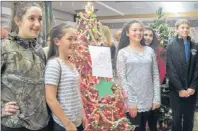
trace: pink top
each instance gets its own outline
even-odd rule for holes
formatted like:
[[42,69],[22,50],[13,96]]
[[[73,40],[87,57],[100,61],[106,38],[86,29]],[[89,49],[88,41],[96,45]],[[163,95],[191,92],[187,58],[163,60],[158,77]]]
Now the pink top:
[[160,52],[165,52],[165,49],[161,47],[159,47],[157,51],[157,54],[156,54],[158,66],[160,79],[160,83],[161,85],[165,77],[166,73],[166,67],[165,60],[164,56],[160,55],[162,53]]

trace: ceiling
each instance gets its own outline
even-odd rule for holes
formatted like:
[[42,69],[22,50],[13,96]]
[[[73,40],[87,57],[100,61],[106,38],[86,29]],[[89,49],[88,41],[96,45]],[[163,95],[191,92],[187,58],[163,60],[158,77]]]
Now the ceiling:
[[[149,20],[153,19],[153,16],[151,18],[151,15],[156,15],[156,10],[160,7],[162,7],[164,13],[169,13],[168,19],[177,19],[177,17],[181,17],[183,18],[188,17],[188,19],[193,20],[198,19],[198,2],[139,2],[129,1],[125,2],[121,1],[112,1],[108,2],[102,1],[103,2],[96,1],[94,3],[93,1],[94,7],[97,11],[96,12],[96,16],[97,14],[99,20],[106,23],[111,23],[124,22],[129,20],[130,19],[136,19]],[[76,14],[76,11],[83,10],[87,2],[77,2],[73,1],[63,2],[65,1],[57,2],[53,1],[52,4],[53,8],[66,12],[70,14]],[[169,14],[171,13],[172,15]]]
[[[198,21],[198,2],[149,2],[145,2],[125,1],[99,1],[95,0],[93,3],[94,7],[96,10],[96,14],[97,18],[100,22],[108,24],[117,23],[124,23],[131,20],[135,19],[141,21],[152,21],[157,18],[156,17],[156,12],[159,7],[162,7],[166,17],[166,19],[171,21],[180,18],[185,18],[189,20],[194,20]],[[52,1],[52,6],[55,12],[55,18],[60,19],[62,20],[60,21],[66,21],[68,20],[63,17],[69,14],[72,19],[69,20],[73,21],[73,16],[79,11],[83,11],[87,2],[85,1]],[[1,2],[2,6],[12,8],[12,1],[8,2],[9,1],[3,1]]]
[[[98,10],[96,13],[97,16],[108,16],[119,15],[119,14],[113,11],[102,5],[101,4],[101,3],[106,5],[126,15],[127,14],[146,14],[155,13],[157,8],[162,7],[164,10],[164,12],[170,12],[173,10],[180,12],[198,12],[198,2],[141,2],[125,1],[127,2],[119,1],[112,1],[108,2],[104,1],[103,2],[95,1],[97,2],[93,2],[94,6],[94,8]],[[83,10],[87,2],[83,2],[67,1],[64,2],[64,1],[57,2],[53,1],[52,4],[53,8],[63,11],[73,14],[77,13],[76,12],[75,10]],[[168,8],[167,6],[168,4]]]

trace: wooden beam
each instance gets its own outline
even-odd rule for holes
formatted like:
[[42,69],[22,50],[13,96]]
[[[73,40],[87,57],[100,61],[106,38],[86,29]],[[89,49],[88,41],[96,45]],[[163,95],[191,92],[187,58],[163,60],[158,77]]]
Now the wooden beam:
[[[98,20],[102,20],[117,19],[123,19],[138,18],[156,18],[157,16],[157,14],[127,14],[129,15],[119,16],[121,15],[113,16],[98,16],[97,18]],[[198,12],[179,12],[178,15],[179,16],[177,16],[173,13],[164,13],[165,18],[166,17],[198,17]]]
[[55,18],[56,20],[65,21],[69,21],[61,18],[60,18]]

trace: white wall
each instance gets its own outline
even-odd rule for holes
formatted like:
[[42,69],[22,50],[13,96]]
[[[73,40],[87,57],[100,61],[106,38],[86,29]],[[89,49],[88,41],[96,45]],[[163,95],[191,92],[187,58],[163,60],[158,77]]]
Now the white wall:
[[[10,18],[12,11],[13,5],[13,1],[2,1],[1,4],[1,14],[4,14],[2,15],[1,15],[2,21],[1,19],[2,23],[2,26],[9,26],[11,18]],[[65,21],[69,21],[73,22],[74,21],[74,17],[73,15],[66,12],[57,10],[58,9],[53,9],[54,19],[55,17],[56,23],[57,24],[64,23]]]
[[74,16],[71,14],[61,11],[59,11],[55,9],[53,9],[54,19],[55,17],[56,24],[65,23],[63,22],[69,21],[73,22],[74,20]]
[[12,10],[9,8],[5,7],[1,7],[1,27],[3,27],[10,28],[11,18]]

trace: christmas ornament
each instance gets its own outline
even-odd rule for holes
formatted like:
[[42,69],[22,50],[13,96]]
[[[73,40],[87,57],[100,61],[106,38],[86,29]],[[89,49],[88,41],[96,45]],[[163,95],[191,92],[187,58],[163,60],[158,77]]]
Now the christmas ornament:
[[105,131],[111,131],[109,130],[118,131],[122,131],[133,130],[135,127],[129,121],[126,117],[124,112],[125,108],[123,101],[124,101],[121,91],[121,88],[117,85],[114,84],[112,79],[95,77],[91,75],[92,71],[91,63],[92,63],[88,48],[89,45],[100,46],[108,46],[108,44],[105,44],[105,38],[102,32],[102,24],[97,21],[96,17],[93,13],[94,9],[93,4],[89,1],[85,7],[85,13],[81,12],[77,14],[78,19],[77,20],[77,28],[78,34],[77,32],[78,41],[77,41],[74,53],[72,60],[77,68],[81,78],[80,82],[81,94],[84,106],[85,111],[90,125],[87,131],[98,131],[96,130]]

